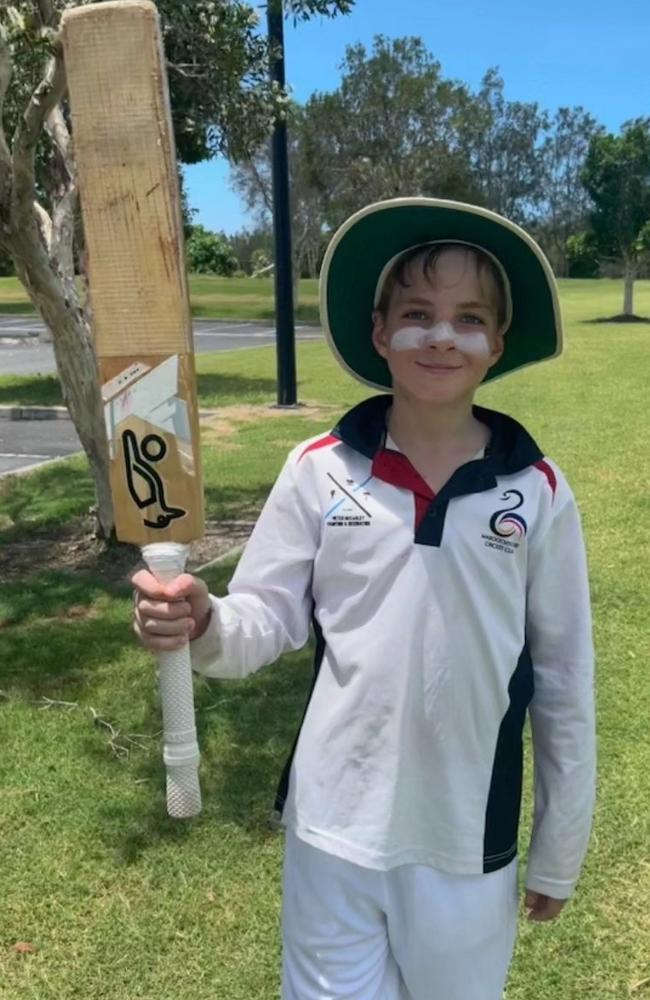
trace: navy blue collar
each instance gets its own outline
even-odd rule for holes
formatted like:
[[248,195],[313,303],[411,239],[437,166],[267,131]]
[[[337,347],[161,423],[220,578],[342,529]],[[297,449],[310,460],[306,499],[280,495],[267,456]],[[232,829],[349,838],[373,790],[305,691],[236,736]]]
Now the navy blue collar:
[[[469,463],[462,468],[472,469],[475,489],[485,489],[495,485],[495,476],[515,474],[537,463],[544,457],[536,443],[522,425],[507,415],[475,405],[473,409],[474,416],[488,427],[491,433],[491,439],[484,458]],[[384,394],[365,400],[346,413],[332,431],[332,435],[339,438],[345,444],[372,460],[384,443],[386,428],[386,413],[392,402],[392,395]]]

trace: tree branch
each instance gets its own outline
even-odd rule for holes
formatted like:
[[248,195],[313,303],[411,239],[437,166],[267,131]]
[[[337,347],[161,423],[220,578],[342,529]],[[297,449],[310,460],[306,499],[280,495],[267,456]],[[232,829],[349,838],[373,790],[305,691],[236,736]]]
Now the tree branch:
[[[204,69],[198,73],[196,65],[190,64],[185,64],[173,63],[168,61],[166,65],[169,71],[176,73],[184,79],[189,80],[193,80],[210,79],[211,75],[210,71]],[[192,72],[187,71],[192,69]]]
[[71,136],[61,106],[57,103],[48,116],[45,123],[47,131],[59,151],[69,175],[72,179],[74,171],[72,167],[71,154]]
[[44,26],[48,27],[52,26],[57,13],[54,8],[53,3],[49,0],[38,0],[38,6],[41,19]]
[[[54,202],[52,217],[38,204],[36,196],[35,153],[45,123],[51,116],[52,126],[65,146],[65,137],[61,132],[55,110],[66,92],[66,80],[61,39],[54,32],[46,28],[52,44],[53,54],[48,60],[43,78],[33,93],[26,110],[17,123],[12,142],[11,163],[13,173],[10,203],[8,244],[17,267],[20,280],[24,283],[33,302],[42,312],[51,329],[66,323],[79,306],[71,267],[66,267],[72,252],[61,252],[62,234],[76,195],[74,178],[63,189],[63,195],[58,204]],[[62,259],[54,256],[55,250]],[[72,323],[78,322],[75,314]]]
[[33,222],[32,208],[35,190],[35,150],[41,135],[44,123],[66,91],[66,80],[62,46],[60,38],[53,38],[55,49],[54,55],[49,62],[43,79],[34,92],[26,110],[19,120],[15,130],[12,145],[12,160],[14,183],[12,195],[12,221],[14,225],[19,224],[25,225]]
[[11,171],[11,156],[4,129],[3,119],[5,99],[11,79],[13,70],[11,55],[8,45],[0,33],[0,207],[2,206],[3,196]]
[[74,235],[74,225],[78,194],[77,185],[71,182],[67,185],[63,194],[54,205],[52,215],[52,238],[50,252],[53,263],[58,267],[60,274],[66,285],[74,286],[74,257],[73,253]]
[[[50,236],[48,248],[52,263],[58,269],[62,279],[67,285],[74,282],[74,259],[73,252],[75,215],[78,197],[78,191],[76,171],[73,155],[71,134],[60,102],[57,102],[45,119],[45,127],[59,155],[61,161],[63,178],[53,191]],[[45,17],[51,0],[39,0],[42,16]],[[55,13],[50,8],[52,17]]]
[[52,220],[46,210],[42,207],[38,201],[33,200],[33,209],[44,246],[49,253],[52,245],[53,227]]

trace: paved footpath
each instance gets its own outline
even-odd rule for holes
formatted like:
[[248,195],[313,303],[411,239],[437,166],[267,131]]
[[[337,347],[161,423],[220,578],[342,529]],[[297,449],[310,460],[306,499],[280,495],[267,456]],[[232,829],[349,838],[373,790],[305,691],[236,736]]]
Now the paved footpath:
[[[36,410],[13,413],[7,408],[0,408],[0,477],[31,468],[48,461],[78,452],[81,448],[75,429],[65,411],[40,413]],[[1,315],[0,320],[0,374],[24,376],[53,373],[56,369],[52,345],[43,341],[45,327],[36,317]],[[195,351],[201,353],[212,351],[240,350],[275,345],[275,329],[265,323],[209,320],[195,320],[193,324]],[[311,326],[297,326],[296,337],[297,341],[322,339],[322,334],[318,328]],[[29,411],[32,419],[15,419],[17,415],[26,416]],[[58,419],[45,419],[55,415]]]

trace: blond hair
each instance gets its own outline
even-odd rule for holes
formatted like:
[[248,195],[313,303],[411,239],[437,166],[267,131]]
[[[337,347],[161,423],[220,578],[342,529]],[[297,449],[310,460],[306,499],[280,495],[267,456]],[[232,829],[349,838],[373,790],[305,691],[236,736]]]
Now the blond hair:
[[385,319],[394,290],[397,284],[404,288],[409,287],[407,276],[409,269],[416,261],[421,260],[423,275],[429,280],[430,273],[435,273],[436,265],[441,254],[449,250],[464,249],[468,258],[473,257],[480,282],[487,276],[490,283],[496,309],[498,326],[502,326],[508,319],[507,295],[502,274],[490,255],[477,247],[456,242],[441,242],[433,245],[424,244],[410,249],[398,258],[386,276],[376,308]]

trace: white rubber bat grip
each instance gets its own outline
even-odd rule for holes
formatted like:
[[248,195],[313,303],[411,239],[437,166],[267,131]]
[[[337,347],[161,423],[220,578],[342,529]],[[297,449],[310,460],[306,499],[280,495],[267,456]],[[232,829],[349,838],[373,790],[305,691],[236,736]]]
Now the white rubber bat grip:
[[[201,794],[198,776],[199,752],[195,722],[193,687],[189,642],[177,650],[160,653],[158,659],[163,721],[164,760],[167,780],[167,810],[169,815],[176,818],[188,818],[199,814],[201,810]],[[142,555],[151,573],[162,582],[169,582],[184,571],[190,546],[176,543],[153,543],[142,548]]]

